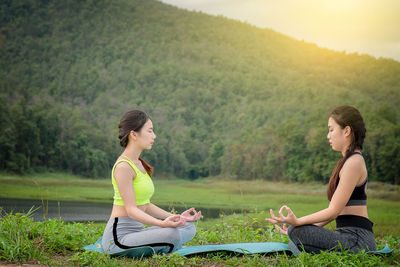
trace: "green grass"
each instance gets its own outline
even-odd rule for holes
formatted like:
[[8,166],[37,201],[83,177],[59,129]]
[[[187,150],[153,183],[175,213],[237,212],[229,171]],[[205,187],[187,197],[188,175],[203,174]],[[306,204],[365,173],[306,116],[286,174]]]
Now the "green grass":
[[[369,183],[368,209],[371,220],[375,223],[374,228],[379,250],[387,242],[395,251],[391,256],[377,256],[360,253],[356,255],[344,253],[339,254],[303,255],[297,257],[284,254],[233,256],[222,253],[187,258],[176,255],[166,256],[157,255],[150,258],[138,260],[123,258],[113,258],[92,252],[83,251],[82,247],[96,241],[102,234],[105,223],[68,223],[54,219],[41,222],[34,222],[25,214],[3,214],[0,223],[0,264],[13,263],[21,263],[66,266],[74,265],[83,266],[124,266],[128,265],[143,266],[271,266],[277,265],[282,266],[375,266],[400,265],[400,225],[400,212],[399,187],[385,184]],[[288,242],[287,237],[279,234],[263,219],[268,217],[267,209],[272,208],[277,209],[283,204],[290,205],[298,217],[322,209],[328,205],[325,195],[326,186],[317,183],[301,184],[290,184],[258,181],[232,181],[216,177],[193,181],[173,179],[154,179],[156,192],[153,198],[153,203],[175,207],[214,207],[238,209],[244,210],[243,214],[236,214],[197,222],[197,235],[186,245],[211,244],[241,242]],[[59,173],[51,173],[22,176],[0,174],[0,197],[52,200],[111,202],[113,193],[110,180],[82,179],[78,177]],[[326,227],[333,230],[334,222]]]
[[[156,204],[173,207],[188,207],[240,209],[254,211],[264,211],[270,208],[279,209],[281,205],[285,204],[292,208],[297,216],[302,216],[319,210],[329,206],[325,195],[326,185],[315,183],[302,184],[294,183],[276,183],[259,180],[253,181],[233,181],[216,177],[193,181],[174,179],[154,179],[156,190],[152,200]],[[61,173],[47,173],[22,176],[0,174],[0,198],[16,198],[63,201],[87,201],[108,203],[112,202],[113,191],[110,179],[103,180],[85,179]],[[391,235],[400,236],[400,187],[392,185],[371,182],[368,186],[368,210],[370,218],[375,224],[374,229],[376,235],[381,236]]]
[[[389,236],[383,238],[377,238],[378,249],[383,248],[386,241],[396,251],[392,254],[387,256],[368,255],[362,252],[355,255],[345,253],[325,253],[318,255],[304,254],[298,257],[284,254],[256,255],[248,255],[244,256],[219,253],[186,258],[178,255],[155,255],[149,258],[142,259],[114,258],[101,254],[82,250],[83,246],[94,242],[101,235],[105,224],[81,223],[66,223],[57,219],[53,219],[42,222],[35,222],[25,214],[8,215],[2,215],[0,223],[0,264],[17,263],[39,264],[57,266],[278,266],[385,266],[392,265],[397,267],[400,263],[400,238]],[[266,224],[263,219],[266,214],[262,213],[250,213],[246,215],[236,215],[226,216],[213,220],[196,222],[198,232],[195,238],[186,245],[244,242],[288,242],[287,237],[279,234],[270,225]]]
[[69,175],[65,175],[61,173],[51,173],[47,174],[40,174],[21,176],[2,174],[0,176],[0,183],[2,190],[0,193],[0,198],[12,198],[48,200],[90,201],[93,202],[108,202],[112,201],[112,196],[113,192],[110,180],[103,180],[83,179],[76,176]]

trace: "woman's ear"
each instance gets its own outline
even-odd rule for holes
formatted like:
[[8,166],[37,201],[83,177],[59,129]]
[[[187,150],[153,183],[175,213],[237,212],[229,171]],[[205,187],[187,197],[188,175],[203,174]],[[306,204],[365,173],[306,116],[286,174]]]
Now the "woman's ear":
[[351,132],[352,130],[350,126],[346,126],[344,129],[344,133],[346,137],[351,135]]
[[136,140],[137,136],[137,133],[136,132],[132,130],[131,132],[130,130],[130,134],[129,134],[133,140]]

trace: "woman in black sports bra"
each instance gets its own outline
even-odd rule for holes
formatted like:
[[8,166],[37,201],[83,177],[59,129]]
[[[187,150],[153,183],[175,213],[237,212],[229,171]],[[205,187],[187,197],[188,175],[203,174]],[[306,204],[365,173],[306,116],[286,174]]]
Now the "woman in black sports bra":
[[[289,247],[294,251],[298,252],[302,251],[320,253],[321,251],[343,249],[356,253],[360,250],[370,251],[377,249],[372,228],[373,224],[368,218],[366,189],[368,178],[365,162],[361,152],[366,131],[363,119],[358,110],[350,106],[342,106],[334,109],[328,121],[328,127],[329,131],[327,137],[333,150],[341,152],[343,157],[338,161],[329,181],[327,196],[330,203],[328,208],[303,217],[297,218],[288,206],[282,206],[279,211],[279,216],[275,216],[271,208],[270,212],[271,218],[265,219],[274,224],[276,229],[290,237]],[[336,218],[336,230],[333,232],[322,227]],[[283,223],[282,228],[277,223]],[[290,224],[289,229],[285,224]],[[282,214],[286,211],[287,215]]]

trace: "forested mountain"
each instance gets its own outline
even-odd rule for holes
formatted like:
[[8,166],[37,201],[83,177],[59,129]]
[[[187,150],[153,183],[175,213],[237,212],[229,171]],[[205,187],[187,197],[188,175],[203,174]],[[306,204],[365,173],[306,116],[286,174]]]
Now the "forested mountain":
[[143,155],[156,169],[156,176],[162,174],[192,179],[220,174],[236,179],[254,179],[304,181],[314,180],[326,182],[340,154],[332,151],[326,139],[328,114],[335,106],[346,104],[358,107],[368,125],[364,153],[368,166],[370,179],[399,184],[400,177],[400,63],[394,60],[322,49],[316,45],[296,40],[268,29],[262,29],[229,19],[183,10],[154,1],[144,0],[111,0],[19,1],[3,0],[0,4],[0,170],[18,172],[53,170],[63,170],[90,177],[109,177],[110,170],[120,150],[117,134],[117,125],[124,112],[135,108],[145,110],[152,118],[157,136],[154,148]]

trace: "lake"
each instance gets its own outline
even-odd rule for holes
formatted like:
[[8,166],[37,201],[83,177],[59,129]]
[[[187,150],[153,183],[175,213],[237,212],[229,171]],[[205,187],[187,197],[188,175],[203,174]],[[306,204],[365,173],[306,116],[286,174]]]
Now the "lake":
[[[106,222],[110,215],[112,207],[111,203],[76,202],[70,201],[47,201],[24,199],[14,199],[0,198],[0,206],[4,213],[27,213],[33,206],[36,210],[32,216],[35,221],[41,221],[45,219],[59,218],[64,221],[71,222],[86,222],[90,221],[97,222]],[[196,210],[202,210],[203,219],[218,218],[222,214],[228,215],[230,214],[243,212],[243,210],[233,209],[211,208],[206,208],[196,207]],[[182,207],[173,207],[178,214],[186,209]],[[171,207],[161,205],[160,207],[167,210],[171,210]]]

